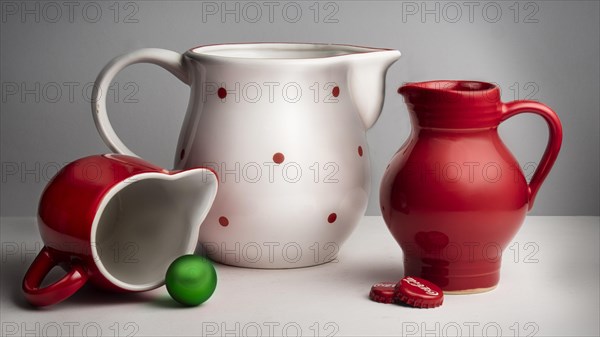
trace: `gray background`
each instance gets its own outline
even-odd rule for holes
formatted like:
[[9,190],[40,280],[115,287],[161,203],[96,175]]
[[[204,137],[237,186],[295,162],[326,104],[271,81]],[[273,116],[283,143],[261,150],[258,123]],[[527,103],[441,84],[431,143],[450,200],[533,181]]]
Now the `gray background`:
[[[258,1],[263,16],[253,23],[256,12],[244,2],[227,2],[230,9],[239,3],[239,23],[232,14],[223,20],[219,14],[203,17],[208,2],[180,1],[149,1],[115,2],[76,2],[71,13],[63,2],[55,2],[61,10],[41,2],[2,1],[0,35],[2,96],[0,117],[2,177],[0,216],[34,215],[41,191],[60,166],[80,157],[108,151],[95,130],[88,100],[91,85],[100,69],[113,57],[141,47],[160,47],[182,52],[195,45],[232,42],[280,41],[342,43],[399,49],[404,55],[388,72],[385,105],[379,121],[368,133],[373,169],[373,189],[367,214],[378,215],[378,185],[387,162],[408,136],[410,128],[406,107],[395,89],[404,82],[438,79],[473,79],[497,82],[501,87],[503,100],[532,98],[545,103],[559,113],[564,129],[563,148],[554,168],[541,190],[531,215],[599,215],[599,78],[599,3],[595,1],[570,1],[496,2],[426,2],[426,7],[434,10],[423,17],[422,2],[376,1],[322,1],[315,23],[314,1],[296,2],[303,11],[296,23],[293,7],[285,17],[281,11],[286,2],[277,2],[271,23],[267,5]],[[165,71],[150,65],[136,65],[125,70],[117,77],[109,112],[116,131],[128,146],[149,161],[170,168],[189,93],[187,87]],[[534,164],[539,160],[547,139],[546,125],[539,117],[522,114],[501,125],[500,134],[531,177]],[[26,94],[24,90],[36,89],[38,94]],[[329,21],[325,17],[337,9]],[[27,14],[26,8],[39,14]]]

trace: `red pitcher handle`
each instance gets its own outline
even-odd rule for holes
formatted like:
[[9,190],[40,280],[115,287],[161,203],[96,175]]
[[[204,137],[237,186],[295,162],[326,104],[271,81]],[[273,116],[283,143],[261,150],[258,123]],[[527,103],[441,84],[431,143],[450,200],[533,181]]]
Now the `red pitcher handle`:
[[56,282],[45,287],[40,287],[43,280],[53,267],[54,268],[59,262],[53,257],[51,251],[45,246],[40,252],[31,265],[24,277],[22,287],[26,298],[28,302],[35,306],[45,306],[58,303],[66,299],[72,295],[86,283],[88,277],[83,267],[78,264],[71,264],[70,269],[66,275]]
[[559,153],[562,141],[562,125],[556,113],[546,105],[535,101],[522,100],[520,101],[515,101],[503,104],[502,111],[502,121],[521,113],[528,112],[537,114],[544,118],[548,126],[549,132],[548,142],[545,151],[535,172],[529,184],[529,204],[528,209],[531,210],[537,193],[552,167]]

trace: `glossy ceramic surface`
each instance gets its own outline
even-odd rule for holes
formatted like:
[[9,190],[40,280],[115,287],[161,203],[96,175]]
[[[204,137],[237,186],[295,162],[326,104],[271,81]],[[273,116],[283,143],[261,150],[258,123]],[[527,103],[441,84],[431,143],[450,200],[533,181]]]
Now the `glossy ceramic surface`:
[[[501,102],[499,88],[491,83],[468,81],[435,81],[419,83],[410,83],[400,88],[399,93],[403,95],[410,112],[413,128],[409,138],[392,159],[381,182],[380,197],[382,214],[390,231],[403,249],[405,275],[415,275],[436,283],[446,292],[477,292],[491,289],[498,284],[502,251],[516,234],[528,211],[533,205],[536,194],[556,159],[561,145],[562,129],[557,115],[545,105],[532,101]],[[516,160],[498,136],[497,128],[502,121],[522,112],[531,112],[543,117],[549,127],[549,141],[545,152],[529,185]]]
[[[34,305],[41,306],[57,303],[69,297],[89,280],[101,288],[120,291],[143,291],[155,288],[163,284],[165,274],[170,263],[181,255],[193,253],[197,243],[196,239],[199,229],[216,195],[218,180],[211,170],[202,168],[170,172],[134,157],[119,155],[98,155],[80,159],[66,166],[53,178],[44,191],[39,204],[38,219],[40,233],[45,246],[32,264],[23,280],[23,290],[28,301]],[[62,279],[48,286],[41,287],[41,281],[56,264],[62,266],[68,273]]]
[[[97,87],[106,89],[117,72],[129,64],[140,62],[155,63],[169,70],[191,87],[191,95],[175,156],[175,168],[206,166],[213,168],[220,177],[219,194],[200,231],[199,240],[207,255],[214,260],[230,265],[259,268],[289,268],[309,266],[331,261],[364,214],[370,190],[370,165],[365,133],[377,120],[383,103],[386,69],[401,56],[398,51],[341,45],[266,43],[205,46],[191,49],[183,55],[164,50],[146,49],[113,60],[98,77]],[[104,99],[95,99],[92,107],[98,128],[103,138],[115,152],[133,154],[116,136],[107,118]]]

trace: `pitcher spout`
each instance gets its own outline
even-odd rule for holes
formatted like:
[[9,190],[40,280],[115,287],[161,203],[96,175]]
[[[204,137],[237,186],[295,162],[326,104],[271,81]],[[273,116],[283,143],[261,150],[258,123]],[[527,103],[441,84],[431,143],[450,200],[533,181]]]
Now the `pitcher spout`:
[[371,128],[377,120],[381,112],[384,100],[386,72],[391,65],[400,58],[401,54],[398,50],[384,49],[373,49],[373,52],[360,53],[352,55],[348,71],[348,83],[354,103],[358,110],[365,129]]

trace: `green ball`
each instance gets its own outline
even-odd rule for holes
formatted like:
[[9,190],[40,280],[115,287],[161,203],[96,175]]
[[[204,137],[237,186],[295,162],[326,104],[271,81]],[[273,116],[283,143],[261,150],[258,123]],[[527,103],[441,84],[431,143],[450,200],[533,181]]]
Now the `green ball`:
[[191,306],[196,306],[201,304],[210,298],[216,289],[217,281],[217,276],[215,268],[209,260],[195,255],[184,255],[172,262],[167,271],[165,281],[167,290],[171,297],[178,302],[184,305]]

